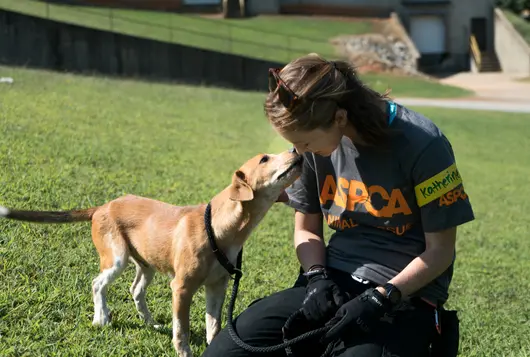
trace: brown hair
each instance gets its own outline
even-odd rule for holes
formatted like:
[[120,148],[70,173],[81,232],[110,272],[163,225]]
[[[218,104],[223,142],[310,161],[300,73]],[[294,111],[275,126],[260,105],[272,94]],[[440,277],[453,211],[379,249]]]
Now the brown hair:
[[279,74],[281,78],[290,89],[300,97],[300,103],[290,111],[280,102],[276,92],[269,92],[264,107],[267,116],[272,125],[281,130],[297,130],[310,131],[318,128],[325,129],[330,127],[334,123],[336,110],[343,107],[347,112],[348,120],[358,132],[365,144],[370,145],[384,144],[389,135],[387,120],[387,113],[381,109],[382,101],[387,98],[388,93],[381,94],[368,87],[359,79],[355,70],[351,64],[341,60],[330,62],[315,54],[310,54],[294,60],[285,66]]

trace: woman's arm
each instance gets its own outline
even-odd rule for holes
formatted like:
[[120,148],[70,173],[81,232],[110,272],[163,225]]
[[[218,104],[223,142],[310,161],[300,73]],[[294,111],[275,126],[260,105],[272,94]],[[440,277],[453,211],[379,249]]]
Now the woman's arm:
[[304,270],[307,271],[312,265],[320,265],[325,266],[325,244],[323,238],[323,218],[322,213],[310,214],[305,214],[299,211],[295,211],[294,243],[298,259]]
[[[403,296],[413,294],[443,273],[451,264],[454,257],[457,226],[473,220],[474,216],[469,198],[464,189],[462,177],[457,167],[454,153],[450,144],[446,137],[442,135],[431,141],[418,157],[411,171],[411,176],[414,187],[415,197],[420,211],[421,223],[425,236],[425,251],[413,260],[398,274],[389,281],[401,291]],[[444,199],[444,197],[451,197],[451,199]],[[377,289],[383,291],[382,287]]]
[[[389,282],[396,286],[401,292],[403,297],[412,294],[426,285],[440,275],[449,267],[452,262],[454,255],[457,227],[453,227],[439,232],[425,233],[426,247],[425,251],[419,256],[413,260],[398,274],[392,279]],[[381,287],[377,288],[383,295],[386,291]]]

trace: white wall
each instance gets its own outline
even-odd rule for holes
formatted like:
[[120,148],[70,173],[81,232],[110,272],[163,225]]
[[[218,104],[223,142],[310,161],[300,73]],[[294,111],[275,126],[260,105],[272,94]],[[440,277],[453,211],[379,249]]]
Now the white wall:
[[500,62],[503,72],[528,76],[530,75],[530,47],[527,43],[504,15],[500,9],[495,9],[495,44],[496,52]]

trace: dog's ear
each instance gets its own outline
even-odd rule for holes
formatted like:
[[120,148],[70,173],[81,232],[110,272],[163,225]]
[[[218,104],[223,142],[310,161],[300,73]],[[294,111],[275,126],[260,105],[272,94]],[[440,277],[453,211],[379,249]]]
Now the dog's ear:
[[234,174],[232,178],[232,183],[229,191],[230,193],[230,199],[236,201],[249,201],[253,199],[254,195],[253,191],[251,187],[245,180],[245,175],[242,171],[238,170]]

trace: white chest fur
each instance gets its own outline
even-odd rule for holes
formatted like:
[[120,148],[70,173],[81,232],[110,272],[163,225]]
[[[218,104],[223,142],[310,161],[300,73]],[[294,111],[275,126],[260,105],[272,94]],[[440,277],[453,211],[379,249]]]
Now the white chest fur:
[[[217,259],[215,259],[211,267],[208,275],[205,281],[205,285],[206,284],[212,283],[228,275],[228,273],[225,268],[221,265]],[[235,266],[236,264],[238,254],[241,249],[241,246],[231,246],[228,250],[224,252],[227,257],[231,263]]]

